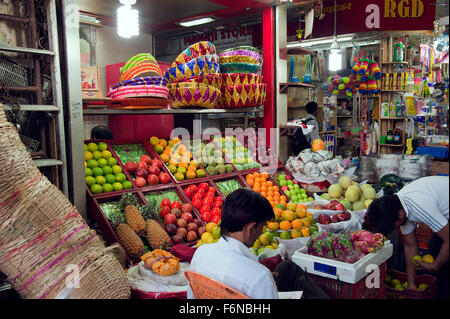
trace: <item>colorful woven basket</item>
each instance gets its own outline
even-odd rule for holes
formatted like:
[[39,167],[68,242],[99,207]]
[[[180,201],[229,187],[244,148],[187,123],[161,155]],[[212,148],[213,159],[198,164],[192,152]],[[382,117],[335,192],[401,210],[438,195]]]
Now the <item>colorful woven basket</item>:
[[221,102],[222,108],[238,108],[256,106],[261,105],[264,103],[266,96],[266,84],[243,84],[245,85],[229,86],[222,89]]
[[233,55],[231,56],[225,56],[219,57],[219,60],[220,64],[231,63],[245,63],[259,65],[259,61],[253,57],[241,55]]
[[224,64],[220,64],[220,69],[222,73],[259,73],[260,71],[260,65],[251,64],[247,63],[222,63]]
[[262,83],[263,77],[264,76],[254,73],[225,73],[221,75],[223,81],[222,84],[224,86],[232,86],[250,84],[258,84]]
[[164,78],[160,76],[156,76],[154,77],[140,77],[129,80],[123,81],[118,83],[113,86],[113,89],[117,89],[117,88],[126,86],[145,85],[166,86],[168,81]]
[[147,53],[141,53],[134,56],[127,61],[124,66],[120,69],[121,73],[122,74],[131,68],[139,64],[144,63],[150,63],[157,64],[157,62],[153,56],[151,54]]
[[219,58],[235,56],[245,56],[250,57],[258,61],[258,63],[260,62],[261,58],[259,53],[252,50],[245,50],[239,49],[241,50],[228,50],[223,52],[219,54]]
[[107,97],[110,97],[112,99],[120,99],[132,97],[149,97],[168,98],[168,88],[164,86],[146,85],[136,85],[134,86],[126,86],[117,88],[112,90],[108,92]]
[[242,50],[253,51],[259,54],[261,52],[258,49],[252,46],[237,46],[239,47],[230,48],[222,51],[221,54],[224,53],[231,52],[229,51]]
[[171,100],[173,108],[199,107],[204,108],[214,108],[219,100],[221,95],[221,90],[213,86],[203,84],[179,83],[169,85],[169,99]]
[[218,61],[218,57],[210,55],[196,58],[184,64],[177,65],[177,66],[169,69],[166,73],[164,77],[170,82],[182,79],[188,79],[192,77],[198,76],[202,76],[212,74],[220,74],[220,68],[219,63],[213,61]]
[[139,77],[143,77],[162,76],[162,72],[159,66],[159,65],[151,63],[142,63],[132,67],[125,72],[121,74],[120,79],[120,81],[124,81],[133,79]]
[[221,88],[223,82],[222,78],[220,74],[210,74],[208,75],[192,77],[188,79],[181,79],[171,82],[174,83],[187,83],[194,84],[196,84],[194,83],[211,85],[218,88]]
[[206,41],[202,41],[194,44],[189,47],[182,52],[175,60],[172,64],[171,67],[176,67],[177,65],[184,64],[192,60],[201,56],[208,55],[216,55],[216,49],[213,43]]

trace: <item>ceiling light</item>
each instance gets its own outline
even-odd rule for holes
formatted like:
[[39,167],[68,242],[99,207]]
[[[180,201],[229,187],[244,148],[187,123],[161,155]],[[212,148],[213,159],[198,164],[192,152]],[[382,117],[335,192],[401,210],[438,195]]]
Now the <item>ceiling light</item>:
[[335,38],[330,48],[329,63],[329,70],[332,71],[337,71],[342,69],[342,55],[340,51],[340,47],[336,39],[337,38]]
[[202,18],[194,20],[183,22],[179,22],[179,25],[186,27],[190,27],[192,26],[204,24],[209,23],[214,21],[216,20],[210,17],[205,17],[207,18]]
[[117,21],[118,35],[125,38],[130,38],[130,37],[139,35],[139,11],[136,9],[132,9],[131,6],[136,3],[136,0],[119,0],[122,5],[124,6],[120,6],[117,10]]
[[[289,48],[298,47],[309,47],[324,44],[332,43],[335,40],[330,38],[330,39],[313,40],[309,41],[296,42],[287,44],[288,49]],[[336,38],[337,42],[345,42],[352,41],[354,37],[350,36],[343,36],[345,37]]]

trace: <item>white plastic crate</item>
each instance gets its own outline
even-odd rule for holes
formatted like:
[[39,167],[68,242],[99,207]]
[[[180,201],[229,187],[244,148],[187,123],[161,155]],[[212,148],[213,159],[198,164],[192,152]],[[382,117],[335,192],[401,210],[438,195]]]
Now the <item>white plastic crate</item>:
[[366,270],[366,266],[373,264],[379,266],[393,255],[393,246],[390,241],[386,241],[383,247],[376,251],[365,256],[358,261],[352,264],[315,256],[307,254],[307,247],[304,247],[295,252],[292,257],[292,261],[297,264],[300,268],[308,273],[337,280],[348,283],[353,284],[358,282],[369,274]]

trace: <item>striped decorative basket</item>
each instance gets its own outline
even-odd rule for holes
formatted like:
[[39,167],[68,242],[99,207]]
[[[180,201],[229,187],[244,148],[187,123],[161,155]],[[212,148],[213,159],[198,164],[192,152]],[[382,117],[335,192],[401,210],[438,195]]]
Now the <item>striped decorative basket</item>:
[[[89,299],[98,298],[107,299],[130,298],[130,288],[124,269],[116,256],[122,249],[118,246],[105,247],[103,241],[86,223],[77,210],[65,196],[38,170],[21,141],[15,127],[7,121],[2,108],[0,107],[0,190],[0,271],[7,276],[8,280],[21,297],[33,299],[54,298]],[[70,288],[69,284],[78,288]]]
[[184,50],[174,61],[171,66],[172,68],[177,66],[181,64],[184,64],[192,60],[201,56],[210,55],[216,55],[216,49],[213,43],[206,41],[202,41],[194,44]]

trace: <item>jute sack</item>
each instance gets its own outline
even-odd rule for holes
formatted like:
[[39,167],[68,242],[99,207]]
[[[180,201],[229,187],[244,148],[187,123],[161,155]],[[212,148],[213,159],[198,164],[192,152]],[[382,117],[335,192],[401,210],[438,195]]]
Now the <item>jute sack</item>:
[[7,121],[3,109],[0,103],[0,271],[4,273],[14,288],[22,298],[31,298],[35,299],[50,298],[130,298],[130,288],[125,272],[115,255],[115,246],[106,248],[102,240],[86,223],[77,210],[58,188],[52,184],[36,167],[21,141],[15,127]]

